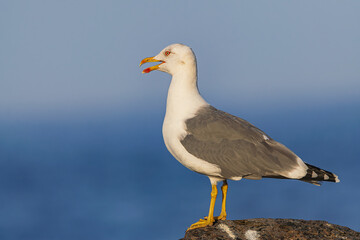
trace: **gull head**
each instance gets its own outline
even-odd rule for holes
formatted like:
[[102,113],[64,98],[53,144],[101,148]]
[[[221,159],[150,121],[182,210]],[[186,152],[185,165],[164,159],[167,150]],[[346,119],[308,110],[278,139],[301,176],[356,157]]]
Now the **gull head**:
[[181,72],[195,69],[196,72],[196,60],[195,55],[190,47],[182,44],[173,44],[164,48],[157,56],[151,57],[146,58],[141,61],[140,66],[145,63],[152,62],[160,62],[160,64],[144,69],[141,73],[148,73],[154,70],[157,70],[168,73],[171,75],[174,75]]

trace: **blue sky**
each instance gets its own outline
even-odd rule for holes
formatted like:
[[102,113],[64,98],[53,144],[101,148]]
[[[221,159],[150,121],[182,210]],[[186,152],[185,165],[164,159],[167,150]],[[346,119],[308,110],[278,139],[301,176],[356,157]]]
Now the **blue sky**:
[[191,46],[197,55],[198,62],[200,91],[209,102],[222,109],[261,109],[319,106],[330,106],[335,103],[351,103],[360,101],[360,58],[359,1],[226,1],[226,3],[198,1],[36,1],[1,1],[0,6],[0,28],[1,32],[0,53],[0,113],[3,118],[17,118],[21,116],[38,117],[50,115],[70,116],[93,113],[100,114],[113,112],[124,113],[139,110],[149,110],[164,111],[166,93],[170,78],[163,73],[141,74],[138,64],[142,58],[155,55],[167,45],[178,42]]

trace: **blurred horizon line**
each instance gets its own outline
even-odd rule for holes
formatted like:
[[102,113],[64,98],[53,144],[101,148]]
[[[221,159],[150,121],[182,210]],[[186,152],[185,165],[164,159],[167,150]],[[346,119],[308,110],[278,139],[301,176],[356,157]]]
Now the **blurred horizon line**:
[[[160,106],[156,101],[150,106],[156,106],[155,108],[151,108],[144,106],[141,109],[134,105],[134,108],[123,108],[120,106],[111,106],[107,105],[102,107],[99,106],[95,107],[72,108],[38,109],[37,110],[31,109],[24,111],[15,111],[10,114],[0,110],[0,122],[16,122],[39,121],[70,121],[86,119],[103,120],[119,119],[124,120],[142,116],[148,118],[153,115],[163,118],[165,114],[165,100]],[[238,104],[228,103],[224,103],[224,101],[219,101],[219,104],[210,104],[219,109],[240,117],[247,116],[253,116],[287,114],[293,114],[297,112],[301,113],[306,112],[316,112],[320,111],[329,112],[333,111],[338,113],[347,109],[360,109],[360,101],[344,101],[321,103],[317,102],[304,104],[303,103],[291,104],[287,103],[282,105],[272,104],[266,104],[262,105],[258,104],[248,105],[242,103]]]

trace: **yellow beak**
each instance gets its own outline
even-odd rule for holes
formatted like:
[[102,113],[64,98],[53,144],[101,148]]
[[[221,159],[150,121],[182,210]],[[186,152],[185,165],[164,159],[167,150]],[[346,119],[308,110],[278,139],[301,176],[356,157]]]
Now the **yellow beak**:
[[147,68],[142,71],[142,73],[148,73],[154,70],[160,69],[159,68],[159,66],[163,63],[165,62],[161,60],[157,60],[153,58],[155,57],[144,58],[140,63],[139,66],[143,65],[144,63],[151,62],[161,62],[160,64]]

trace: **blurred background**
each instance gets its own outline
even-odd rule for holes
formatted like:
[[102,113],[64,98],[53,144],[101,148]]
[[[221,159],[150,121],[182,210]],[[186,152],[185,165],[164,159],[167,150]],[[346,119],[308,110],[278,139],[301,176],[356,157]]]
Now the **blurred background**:
[[[177,162],[166,150],[161,131],[170,76],[159,72],[143,75],[138,65],[141,59],[155,55],[166,46],[173,43],[183,43],[193,48],[198,60],[199,88],[204,98],[215,107],[246,119],[294,151],[305,161],[338,174],[341,180],[339,184],[325,183],[320,188],[303,182],[266,179],[261,181],[247,180],[229,183],[228,219],[269,218],[290,218],[324,220],[360,231],[359,148],[360,124],[360,1],[228,1],[220,3],[205,1],[96,1],[90,0],[68,1],[4,1],[0,3],[0,239],[52,240],[75,239],[180,239],[188,226],[207,214],[210,200],[210,184],[208,178],[190,171]],[[220,213],[220,197],[215,212]]]

